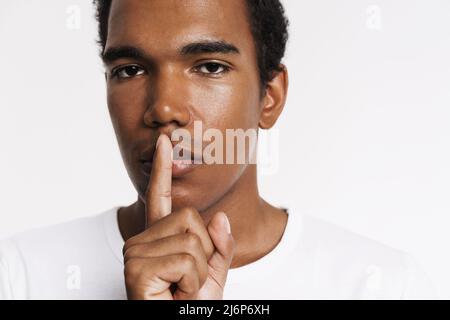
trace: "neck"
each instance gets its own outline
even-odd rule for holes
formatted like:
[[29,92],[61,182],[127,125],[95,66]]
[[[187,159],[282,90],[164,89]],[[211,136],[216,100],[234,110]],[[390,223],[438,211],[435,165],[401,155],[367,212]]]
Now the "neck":
[[[242,176],[228,192],[218,201],[200,213],[207,225],[214,214],[220,211],[225,212],[229,219],[233,236],[236,244],[235,253],[231,266],[231,268],[242,266],[257,260],[272,250],[279,242],[283,234],[287,220],[287,216],[283,210],[272,206],[260,198],[257,186],[257,179],[256,166],[252,165],[247,167]],[[122,235],[125,240],[135,235],[144,231],[145,225],[145,204],[139,200],[129,206],[119,209],[119,225]]]

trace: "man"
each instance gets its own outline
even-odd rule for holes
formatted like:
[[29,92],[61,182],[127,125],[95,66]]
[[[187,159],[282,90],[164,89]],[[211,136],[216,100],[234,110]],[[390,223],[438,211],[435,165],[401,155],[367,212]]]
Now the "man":
[[[196,124],[212,133],[209,138],[227,137],[227,130],[250,132],[270,128],[275,124],[285,104],[288,86],[287,68],[281,64],[287,39],[287,20],[279,0],[97,0],[101,53],[106,69],[108,107],[124,163],[138,195],[136,202],[126,207],[114,208],[96,216],[18,235],[3,242],[0,252],[0,296],[5,298],[166,299],[226,299],[377,298],[390,299],[432,297],[432,290],[425,275],[409,255],[308,216],[291,208],[283,209],[271,205],[259,196],[253,147],[230,147],[231,141],[215,145],[214,152],[204,152],[210,139],[195,137]],[[229,159],[235,161],[207,161],[221,153]],[[179,143],[180,130],[194,135]],[[233,153],[244,156],[245,162],[236,161]]]

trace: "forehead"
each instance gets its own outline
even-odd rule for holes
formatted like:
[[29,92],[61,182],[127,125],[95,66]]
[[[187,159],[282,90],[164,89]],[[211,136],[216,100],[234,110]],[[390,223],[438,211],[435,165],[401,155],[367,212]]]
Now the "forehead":
[[107,46],[124,45],[122,44],[147,46],[153,44],[153,50],[172,52],[185,43],[194,42],[199,40],[218,39],[231,42],[243,50],[253,44],[247,13],[246,0],[117,0],[113,0],[109,17]]

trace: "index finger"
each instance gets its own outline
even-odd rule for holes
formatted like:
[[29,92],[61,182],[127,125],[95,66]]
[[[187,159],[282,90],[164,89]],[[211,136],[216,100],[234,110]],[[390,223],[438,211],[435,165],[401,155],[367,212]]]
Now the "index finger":
[[146,212],[146,227],[148,227],[155,222],[171,213],[172,207],[171,191],[172,183],[172,144],[168,136],[164,134],[161,134],[158,139],[157,145],[153,161],[150,177],[147,195]]

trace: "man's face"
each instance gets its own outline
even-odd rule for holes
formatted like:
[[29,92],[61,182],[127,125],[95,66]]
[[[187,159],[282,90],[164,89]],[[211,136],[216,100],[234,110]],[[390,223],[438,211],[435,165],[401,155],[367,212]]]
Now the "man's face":
[[[219,129],[225,138],[225,129],[257,129],[261,110],[260,83],[253,37],[250,30],[245,0],[114,0],[110,11],[108,35],[105,50],[107,73],[108,106],[122,155],[129,175],[142,201],[149,181],[148,171],[143,170],[142,162],[152,154],[159,134],[164,133],[170,137],[174,129],[186,128],[194,138],[194,121],[201,121],[204,130],[212,128]],[[250,164],[212,165],[201,164],[186,174],[173,178],[172,193],[173,210],[186,206],[193,206],[200,210],[204,210],[223,197],[243,175]],[[205,43],[214,45],[207,47]]]

